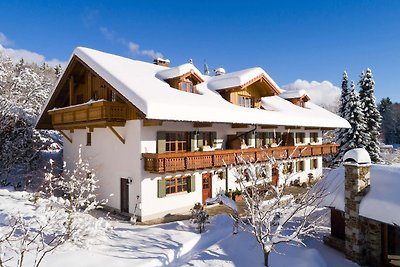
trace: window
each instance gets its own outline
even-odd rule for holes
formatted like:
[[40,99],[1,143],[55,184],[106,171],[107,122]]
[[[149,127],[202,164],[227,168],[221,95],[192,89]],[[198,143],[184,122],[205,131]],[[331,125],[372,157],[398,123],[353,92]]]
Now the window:
[[91,132],[87,132],[87,141],[86,146],[91,146],[92,140]]
[[317,169],[318,167],[318,160],[316,159],[311,159],[310,162],[310,169]]
[[310,142],[313,143],[317,143],[318,141],[318,132],[311,132],[310,135]]
[[185,81],[187,80],[180,82],[179,85],[179,89],[186,92],[192,93],[196,93],[193,83],[190,81]]
[[278,145],[281,143],[282,137],[280,132],[258,132],[257,135],[259,142],[258,147],[272,146],[274,143],[274,145]]
[[174,177],[165,179],[166,185],[165,183],[166,194],[171,194],[181,192],[188,191],[188,182],[189,176],[176,176]]
[[293,162],[286,162],[283,164],[283,168],[282,173],[285,174],[289,174],[293,173]]
[[213,147],[214,137],[215,136],[213,132],[205,132],[201,133],[203,134],[203,146],[208,146]]
[[188,136],[186,132],[166,132],[165,135],[165,152],[186,152],[187,150],[187,140]]
[[305,171],[304,170],[304,161],[298,161],[297,164],[297,172]]
[[303,143],[305,143],[305,133],[296,133],[296,144]]
[[246,107],[250,107],[248,108],[254,107],[253,100],[251,97],[246,96],[238,95],[238,100],[237,102],[239,106]]

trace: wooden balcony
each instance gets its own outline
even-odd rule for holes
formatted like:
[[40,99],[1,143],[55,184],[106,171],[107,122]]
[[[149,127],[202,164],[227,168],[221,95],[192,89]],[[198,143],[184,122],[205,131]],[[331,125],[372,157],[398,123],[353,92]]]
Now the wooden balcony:
[[128,118],[128,108],[125,103],[113,102],[102,100],[99,101],[86,103],[57,109],[49,110],[48,112],[51,116],[53,127],[56,129],[67,129],[83,127],[94,127],[117,126],[123,126]]
[[290,158],[294,159],[303,157],[327,155],[336,153],[339,145],[335,144],[322,144],[320,145],[290,146],[283,147],[267,148],[263,149],[259,148],[251,148],[240,150],[219,150],[203,152],[166,153],[161,154],[153,153],[143,153],[144,165],[145,171],[156,173],[160,173],[182,171],[199,169],[223,167],[224,165],[237,164],[243,163],[243,160],[253,162],[263,162],[267,161],[271,158],[280,159],[286,159]]

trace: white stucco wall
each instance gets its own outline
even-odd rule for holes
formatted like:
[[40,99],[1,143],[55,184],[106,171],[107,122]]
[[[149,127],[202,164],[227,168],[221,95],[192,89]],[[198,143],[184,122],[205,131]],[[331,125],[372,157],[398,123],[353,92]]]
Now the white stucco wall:
[[110,129],[106,128],[94,128],[92,135],[92,146],[86,146],[86,137],[87,129],[82,129],[76,130],[72,133],[66,132],[72,139],[72,144],[64,139],[64,161],[66,161],[68,169],[73,169],[75,163],[78,158],[78,150],[80,145],[82,145],[82,158],[89,161],[90,167],[95,170],[96,176],[99,180],[98,198],[103,199],[108,199],[107,206],[120,210],[120,178],[131,178],[132,182],[129,186],[129,210],[132,214],[136,203],[136,196],[141,194],[140,190],[141,186],[141,175],[142,165],[140,149],[140,125],[141,121],[128,121],[124,127],[115,127],[115,129],[125,140],[125,145],[116,137]]
[[[202,202],[202,172],[212,172],[212,197],[226,188],[226,179],[220,179],[216,173],[223,168],[213,170],[209,169],[175,173],[156,174],[145,171],[141,153],[156,153],[158,131],[197,131],[190,122],[165,122],[160,126],[143,126],[141,120],[127,122],[125,127],[114,127],[125,140],[125,145],[107,128],[95,128],[92,134],[92,146],[86,146],[86,134],[89,129],[76,130],[72,133],[67,133],[73,140],[72,144],[65,140],[64,145],[64,158],[69,169],[73,166],[78,157],[78,149],[82,143],[82,157],[89,161],[100,181],[99,198],[105,198],[109,199],[108,206],[120,210],[120,178],[131,178],[132,182],[129,187],[129,212],[133,213],[137,201],[135,196],[140,195],[137,214],[145,220],[161,217],[173,212],[188,211],[197,202]],[[177,175],[196,175],[196,191],[190,193],[184,192],[168,195],[162,198],[158,198],[158,180]],[[235,134],[239,132],[247,132],[255,127],[239,128],[232,128],[230,124],[213,124],[213,126],[198,128],[199,131],[217,131],[217,139],[224,139],[223,147],[225,147],[226,136]],[[318,157],[318,169],[310,171],[310,158],[305,159],[305,170],[292,176],[303,182],[308,181],[308,174],[312,172],[315,178],[322,173],[322,157]],[[228,189],[235,190],[239,186],[235,183],[236,178],[228,170]],[[310,143],[309,131],[303,130],[306,134],[305,144]],[[262,129],[258,126],[258,131],[272,132],[272,129]],[[285,132],[284,126],[274,130],[280,132]]]

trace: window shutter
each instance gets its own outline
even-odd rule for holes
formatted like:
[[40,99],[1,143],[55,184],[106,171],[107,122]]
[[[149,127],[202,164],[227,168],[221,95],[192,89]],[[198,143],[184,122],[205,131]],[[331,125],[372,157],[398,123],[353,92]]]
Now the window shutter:
[[194,192],[195,190],[195,175],[193,175],[187,178],[188,180],[188,192]]
[[166,149],[166,133],[164,132],[157,132],[157,153],[165,153]]
[[190,147],[191,151],[195,151],[196,149],[196,145],[195,132],[190,132]]
[[157,181],[158,185],[158,198],[162,198],[166,196],[166,183],[165,179],[162,179]]
[[257,132],[255,133],[256,143],[256,148],[261,148],[262,146],[262,138],[261,140],[262,134]]
[[222,172],[222,179],[227,179],[227,173],[226,169],[223,169]]
[[197,146],[198,148],[203,147],[203,133],[201,132],[200,131],[197,135]]
[[247,134],[247,138],[246,143],[247,141],[247,146],[251,146],[252,145],[253,133],[251,132]]
[[211,146],[214,147],[215,147],[216,143],[215,145],[216,136],[217,138],[217,133],[215,132],[211,132]]

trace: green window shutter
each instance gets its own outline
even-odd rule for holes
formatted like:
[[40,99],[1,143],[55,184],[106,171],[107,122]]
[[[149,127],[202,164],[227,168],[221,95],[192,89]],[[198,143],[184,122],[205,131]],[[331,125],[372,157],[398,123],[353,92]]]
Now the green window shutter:
[[158,185],[158,198],[161,198],[166,196],[166,183],[165,179],[162,179],[157,181]]
[[262,139],[261,141],[262,134],[257,132],[255,133],[256,143],[256,148],[260,148],[262,145]]
[[157,132],[157,153],[165,153],[166,149],[166,133],[164,132]]
[[227,173],[226,169],[223,169],[222,174],[222,179],[227,179]]
[[199,132],[197,136],[197,144],[198,148],[203,147],[203,133],[201,132]]
[[195,151],[196,147],[196,145],[195,132],[190,132],[190,147],[191,151]]
[[194,192],[195,190],[195,175],[191,175],[193,176],[190,176],[186,179],[188,179],[188,192]]
[[217,137],[217,133],[215,132],[211,132],[211,146],[214,147],[215,147],[215,144],[214,143]]

